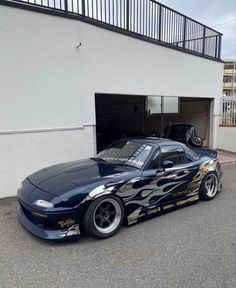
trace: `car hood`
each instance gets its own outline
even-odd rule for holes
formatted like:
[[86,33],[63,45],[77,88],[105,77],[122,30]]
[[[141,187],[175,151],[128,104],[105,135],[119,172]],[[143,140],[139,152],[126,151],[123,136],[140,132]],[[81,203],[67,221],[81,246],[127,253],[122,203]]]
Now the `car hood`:
[[84,193],[88,192],[94,189],[99,183],[103,184],[114,181],[114,178],[119,178],[119,176],[124,176],[124,175],[136,170],[135,168],[124,166],[119,166],[111,164],[100,162],[93,160],[89,159],[87,160],[83,160],[62,164],[55,165],[38,171],[29,176],[28,179],[33,185],[37,187],[43,191],[51,194],[58,197],[67,192],[73,190],[83,190]]

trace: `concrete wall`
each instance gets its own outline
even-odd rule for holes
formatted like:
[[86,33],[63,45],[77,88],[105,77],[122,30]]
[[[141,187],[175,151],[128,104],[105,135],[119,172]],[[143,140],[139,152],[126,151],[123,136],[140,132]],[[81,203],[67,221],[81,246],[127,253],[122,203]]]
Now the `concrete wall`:
[[229,151],[234,152],[236,153],[236,127],[234,126],[221,126],[219,127],[218,136],[218,148],[221,149]]
[[[28,173],[51,163],[86,157],[94,154],[95,136],[89,132],[88,146],[85,139],[88,128],[92,131],[95,124],[95,93],[106,93],[192,97],[219,98],[222,90],[221,80],[223,71],[222,64],[155,45],[77,21],[8,7],[0,6],[0,119],[0,140],[1,162],[0,196],[15,195],[18,184]],[[217,127],[220,110],[218,100],[216,100],[213,109],[212,127]],[[72,143],[69,139],[67,129],[78,128],[78,137],[74,137]],[[52,146],[61,141],[63,153],[52,153]],[[211,145],[216,147],[216,129]],[[49,139],[44,135],[44,131],[51,130]],[[60,135],[52,131],[61,129]],[[45,155],[38,162],[39,154]],[[75,48],[82,42],[81,48]],[[38,141],[30,141],[32,138]]]
[[33,133],[17,133],[4,135],[0,135],[0,157],[1,161],[0,170],[0,198],[3,197],[12,196],[16,195],[17,187],[25,177],[35,171],[44,167],[63,162],[73,161],[74,160],[87,157],[94,153],[94,134],[95,128],[91,127],[84,127],[84,128],[72,130],[52,131],[45,131]]

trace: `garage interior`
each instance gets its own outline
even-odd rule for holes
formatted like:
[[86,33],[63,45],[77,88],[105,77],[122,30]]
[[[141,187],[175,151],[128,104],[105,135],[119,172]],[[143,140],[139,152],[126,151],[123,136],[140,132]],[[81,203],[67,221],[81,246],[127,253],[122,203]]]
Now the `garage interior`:
[[141,136],[164,136],[165,127],[170,123],[186,123],[194,125],[198,134],[203,140],[203,146],[208,147],[209,141],[209,131],[210,107],[211,99],[207,98],[172,97],[150,96],[129,95],[107,94],[95,94],[96,116],[96,123],[97,151],[99,152],[113,141],[122,137]]

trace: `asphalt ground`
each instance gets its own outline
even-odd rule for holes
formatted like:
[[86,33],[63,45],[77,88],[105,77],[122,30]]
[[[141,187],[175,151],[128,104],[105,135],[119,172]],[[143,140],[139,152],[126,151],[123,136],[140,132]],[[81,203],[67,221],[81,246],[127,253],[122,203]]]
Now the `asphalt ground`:
[[211,202],[199,202],[191,206],[177,210],[138,224],[128,227],[123,227],[114,237],[104,240],[97,240],[85,235],[80,241],[61,243],[44,241],[36,238],[23,229],[17,221],[16,212],[16,198],[0,200],[0,288],[23,287],[81,287],[85,288],[90,287],[97,288],[104,287],[156,287],[205,288],[209,287],[220,288],[236,288],[236,164],[223,165],[223,191]]

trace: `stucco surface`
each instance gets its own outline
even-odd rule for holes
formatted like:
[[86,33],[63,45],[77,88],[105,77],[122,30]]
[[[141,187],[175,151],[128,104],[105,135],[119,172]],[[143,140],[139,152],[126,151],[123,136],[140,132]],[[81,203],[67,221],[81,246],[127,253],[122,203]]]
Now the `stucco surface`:
[[218,148],[236,153],[236,127],[231,127],[221,126],[220,128],[219,126],[218,137]]

